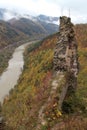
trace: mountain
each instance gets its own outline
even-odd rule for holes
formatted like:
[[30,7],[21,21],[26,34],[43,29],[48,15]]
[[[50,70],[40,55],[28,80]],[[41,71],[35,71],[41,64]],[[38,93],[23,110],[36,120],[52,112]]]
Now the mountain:
[[58,26],[58,22],[59,18],[57,17],[53,17],[44,15],[41,15],[37,16],[37,19],[44,22],[49,23],[57,24]]
[[14,43],[22,40],[28,38],[27,35],[26,35],[22,32],[18,30],[12,26],[8,23],[0,20],[0,49],[8,45],[9,44],[13,44]]
[[[11,37],[11,39],[9,39],[9,37],[8,34],[6,32],[4,32],[4,30],[3,30],[3,34],[1,34],[1,36],[5,34],[5,37],[7,35],[8,38],[5,39],[5,41],[9,41],[10,40],[11,41],[13,42],[12,39],[13,39],[13,37],[15,37],[16,38],[15,35],[14,36],[12,34],[14,34],[14,32],[18,33],[16,35],[18,34],[19,36],[21,34],[25,35],[25,37],[28,36],[30,39],[33,38],[34,39],[42,38],[50,34],[52,34],[58,31],[58,25],[57,24],[53,24],[58,21],[58,18],[57,17],[49,17],[49,16],[45,16],[46,15],[32,16],[28,14],[20,14],[20,13],[17,13],[13,11],[11,11],[7,9],[2,9],[2,8],[0,8],[0,19],[2,24],[3,23],[3,27],[5,25],[5,29],[7,27],[9,28],[9,31],[7,31],[8,33],[10,33],[10,37]],[[11,28],[14,32],[10,31]],[[9,40],[6,40],[6,39],[9,39]],[[7,28],[6,30],[8,30]],[[13,33],[11,34],[11,32]],[[4,21],[2,22],[2,21]],[[18,36],[18,37],[20,37]],[[4,39],[2,38],[2,39]],[[12,36],[12,37],[11,36]],[[3,41],[3,40],[2,41]],[[4,44],[5,44],[5,43]]]
[[32,16],[27,13],[28,14],[23,14],[17,13],[13,11],[6,9],[4,9],[0,8],[0,20],[3,20],[7,21],[13,19],[19,19],[24,18],[29,19],[33,21],[42,21],[43,22],[57,24],[58,26],[58,23],[59,17],[55,17],[49,16],[44,15]]
[[17,19],[12,19],[8,21],[12,26],[26,34],[30,36],[36,35],[40,35],[43,34],[48,35],[54,33],[58,31],[58,25],[50,23],[47,23],[43,21],[34,21],[30,19],[24,18],[20,18],[19,20]]
[[40,39],[47,36],[48,35],[54,33],[58,31],[58,26],[54,24],[49,23],[51,24],[49,24],[44,22],[33,22],[32,20],[24,18],[22,18],[18,20],[16,19],[12,19],[9,21],[8,22],[0,20],[0,49],[8,45],[8,44],[12,44],[17,42],[20,41],[24,40],[26,41],[27,39],[32,40],[36,39]]
[[9,9],[4,9],[0,8],[0,37],[1,41],[0,44],[0,48],[3,46],[7,45],[11,43],[25,39],[37,39],[42,38],[50,34],[54,33],[58,31],[58,25],[53,23],[55,22],[53,21],[57,21],[59,19],[56,17],[51,17],[43,15],[35,16],[37,17],[33,16],[32,16],[28,14],[23,14],[17,13],[13,11],[7,10]]

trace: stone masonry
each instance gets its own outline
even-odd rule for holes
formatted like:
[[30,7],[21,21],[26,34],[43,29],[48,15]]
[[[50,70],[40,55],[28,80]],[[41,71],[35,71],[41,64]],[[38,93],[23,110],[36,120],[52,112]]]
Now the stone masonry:
[[64,16],[62,17],[60,17],[60,26],[59,33],[58,42],[57,42],[54,54],[54,70],[57,71],[72,71],[70,72],[74,73],[75,78],[76,77],[78,73],[78,63],[77,48],[77,44],[74,31],[73,24],[71,23],[71,19]]
[[59,30],[58,43],[57,41],[56,46],[54,52],[54,61],[53,59],[54,65],[54,70],[56,73],[61,72],[62,72],[62,73],[65,77],[65,84],[62,89],[61,92],[59,99],[59,109],[61,109],[63,103],[66,98],[72,96],[75,91],[77,87],[77,83],[78,67],[78,61],[77,48],[77,44],[75,36],[74,26],[71,22],[71,19],[69,17],[63,16],[64,17],[60,17],[60,26]]

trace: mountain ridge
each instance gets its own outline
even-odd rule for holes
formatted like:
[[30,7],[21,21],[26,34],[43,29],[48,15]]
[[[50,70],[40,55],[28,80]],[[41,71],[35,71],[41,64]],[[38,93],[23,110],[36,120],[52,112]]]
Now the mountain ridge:
[[6,9],[0,8],[0,20],[8,21],[12,19],[15,19],[20,20],[18,19],[24,18],[29,19],[33,21],[43,21],[43,22],[57,24],[58,26],[58,23],[59,17],[54,17],[41,14],[36,16],[33,16],[28,13],[20,14],[22,13],[17,13],[17,12]]
[[[39,39],[44,37],[50,34],[55,33],[56,33],[58,29],[58,25],[52,23],[52,19],[51,22],[46,22],[46,19],[50,19],[49,17],[45,16],[43,16],[47,18],[43,20],[43,19],[41,20],[39,16],[35,17],[36,16],[32,16],[28,14],[21,14],[23,15],[14,12],[7,9],[4,9],[0,8],[0,22],[2,26],[2,28],[0,25],[0,32],[2,32],[0,37],[1,37],[0,47],[3,46],[5,47],[5,45],[12,43],[12,44],[21,40],[28,39],[32,40],[30,39],[34,38],[32,39]],[[15,37],[15,35],[13,36],[12,34],[16,34],[18,38],[19,37],[20,37],[19,39]],[[3,27],[3,32],[2,30]],[[57,21],[57,18],[56,19]]]
[[[33,21],[29,19],[25,18],[22,18],[18,20],[14,19],[8,21],[12,26],[25,33],[25,34],[29,34],[31,30],[32,32],[37,33],[37,31],[40,35],[42,33],[47,34],[51,34],[57,32],[58,28],[58,26],[56,24],[48,23],[41,21]],[[30,34],[31,36],[32,34],[33,33]]]

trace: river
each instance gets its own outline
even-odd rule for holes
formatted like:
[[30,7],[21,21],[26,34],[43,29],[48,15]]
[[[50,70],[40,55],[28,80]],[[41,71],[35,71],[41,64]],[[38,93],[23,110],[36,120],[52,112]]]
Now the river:
[[[7,68],[3,73],[0,78],[0,102],[2,103],[6,95],[7,96],[8,95],[10,90],[16,85],[20,75],[22,72],[24,63],[23,54],[26,46],[32,43],[33,42],[29,42],[29,43],[24,44],[16,48],[11,59],[9,60],[9,64]],[[33,44],[35,42],[34,40]]]

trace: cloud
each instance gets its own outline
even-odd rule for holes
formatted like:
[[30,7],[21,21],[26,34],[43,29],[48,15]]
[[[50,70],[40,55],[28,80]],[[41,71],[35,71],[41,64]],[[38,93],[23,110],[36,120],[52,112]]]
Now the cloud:
[[69,15],[69,9],[70,7],[71,16],[74,22],[78,21],[81,22],[81,21],[83,22],[87,22],[87,15],[86,17],[87,13],[86,15],[87,9],[87,0],[0,0],[0,7],[7,8],[12,10],[16,10],[17,12],[26,13],[31,13],[29,14],[34,15],[43,14],[53,16],[59,16],[63,14],[64,15],[70,16]]
[[1,7],[5,7],[9,9],[15,9],[21,12],[29,12],[27,11],[32,12],[33,12],[37,14],[41,14],[41,13],[50,15],[54,15],[55,14],[56,15],[55,11],[56,13],[57,11],[60,12],[58,11],[59,5],[58,7],[55,3],[51,3],[46,0],[0,0],[0,5]]

